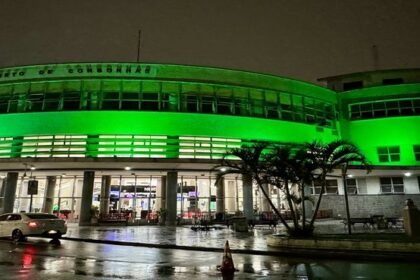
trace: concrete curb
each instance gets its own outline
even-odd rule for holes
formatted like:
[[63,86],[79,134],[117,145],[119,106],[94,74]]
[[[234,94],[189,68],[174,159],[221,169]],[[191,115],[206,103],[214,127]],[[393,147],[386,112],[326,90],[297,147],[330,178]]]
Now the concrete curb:
[[420,254],[420,242],[411,241],[407,242],[403,242],[395,240],[391,241],[383,240],[363,240],[341,239],[316,238],[310,239],[300,239],[274,235],[272,236],[268,236],[267,241],[267,245],[274,248],[290,248],[313,249],[338,250],[347,251],[366,251],[370,252],[375,251],[375,252],[410,253]]
[[367,259],[376,260],[379,258],[382,260],[400,260],[409,261],[420,260],[420,242],[401,242],[381,240],[364,240],[336,239],[320,238],[322,239],[301,239],[289,238],[282,236],[269,236],[267,239],[267,245],[281,252],[289,252],[298,254],[300,251],[309,254],[321,255],[320,254],[332,257],[349,258]]

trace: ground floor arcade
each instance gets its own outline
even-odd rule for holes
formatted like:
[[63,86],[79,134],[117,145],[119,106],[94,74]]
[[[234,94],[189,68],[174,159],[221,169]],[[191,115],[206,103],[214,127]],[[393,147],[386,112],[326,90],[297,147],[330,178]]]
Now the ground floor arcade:
[[[243,215],[250,219],[254,219],[256,214],[271,212],[269,204],[255,184],[248,178],[241,176],[228,176],[216,184],[216,173],[208,170],[138,170],[123,167],[117,170],[108,168],[92,170],[58,169],[39,170],[26,165],[23,170],[0,172],[0,212],[51,212],[69,221],[81,224],[90,224],[92,216],[103,217],[123,214],[133,220],[149,222],[157,222],[158,217],[164,215],[167,224],[175,224],[180,219],[210,218],[214,219],[237,214]],[[370,214],[383,214],[387,216],[398,216],[407,198],[413,199],[420,206],[420,170],[393,170],[374,170],[370,175],[360,170],[351,170],[347,179],[347,189],[349,193],[350,206],[353,216],[366,216]],[[330,178],[321,207],[328,217],[345,217],[343,182],[338,173]],[[265,186],[274,205],[282,211],[287,212],[287,204],[281,192],[271,186]],[[314,184],[305,189],[316,199],[320,187]]]
[[[67,220],[84,224],[89,222],[92,215],[100,217],[111,216],[115,214],[127,213],[130,219],[140,219],[152,222],[165,212],[168,224],[175,223],[176,219],[213,218],[241,213],[251,218],[257,212],[269,212],[270,208],[268,203],[256,186],[248,179],[241,176],[228,177],[216,183],[216,176],[205,172],[200,173],[171,171],[167,172],[149,172],[116,174],[116,172],[94,171],[85,171],[56,174],[44,175],[33,172],[8,172],[2,180],[1,207],[4,212],[49,212],[54,213]],[[272,199],[277,207],[281,208],[281,195],[271,187],[267,186]]]

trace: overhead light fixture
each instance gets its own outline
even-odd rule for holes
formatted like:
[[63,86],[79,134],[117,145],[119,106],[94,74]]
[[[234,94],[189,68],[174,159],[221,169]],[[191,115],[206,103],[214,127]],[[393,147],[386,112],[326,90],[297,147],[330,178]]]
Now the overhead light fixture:
[[354,175],[352,174],[348,174],[347,177],[349,178],[353,178]]
[[130,166],[126,166],[124,169],[128,171],[129,170],[131,170],[131,167]]
[[36,169],[33,165],[32,167],[31,165],[30,170],[36,170]]
[[220,171],[225,172],[227,169],[224,167],[220,169]]
[[409,177],[413,174],[411,172],[407,172],[403,174],[407,177]]
[[4,175],[0,175],[0,179],[3,179],[7,177]]

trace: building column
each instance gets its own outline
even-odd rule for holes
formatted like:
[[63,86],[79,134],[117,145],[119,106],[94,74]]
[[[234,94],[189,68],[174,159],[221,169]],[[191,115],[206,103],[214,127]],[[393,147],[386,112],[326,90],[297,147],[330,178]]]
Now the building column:
[[235,204],[236,200],[234,199],[236,198],[235,193],[235,181],[231,180],[229,180],[225,186],[225,203],[226,211],[229,212],[235,212],[237,208]]
[[17,184],[18,176],[18,172],[8,172],[7,174],[4,192],[4,194],[3,213],[9,213],[13,212]]
[[103,175],[101,181],[100,206],[99,213],[101,217],[109,214],[110,195],[111,177],[110,175]]
[[156,199],[156,210],[159,211],[163,208],[167,207],[166,206],[166,176],[161,176],[161,178],[157,180]]
[[169,111],[174,112],[180,111],[179,110],[179,93],[171,93],[169,94],[169,98],[168,107]]
[[46,189],[43,207],[43,212],[46,213],[52,213],[53,209],[53,203],[55,190],[56,184],[56,180],[57,182],[56,176],[47,176]]
[[[261,210],[263,212],[267,212],[271,211],[271,208],[268,200],[261,192],[262,197]],[[268,196],[271,200],[271,186],[270,188],[268,184],[263,184],[263,186],[262,186],[264,190],[268,195]]]
[[179,137],[177,136],[168,136],[167,139],[167,145],[166,150],[167,158],[179,158],[179,147],[180,149],[179,141]]
[[177,208],[177,184],[178,174],[176,171],[172,171],[167,173],[166,184],[166,216],[165,225],[170,226],[175,226],[176,224]]
[[80,214],[79,224],[80,226],[85,225],[90,225],[91,223],[91,210],[93,193],[94,179],[95,174],[94,171],[85,171],[84,174],[83,178],[82,193],[81,203]]
[[[167,139],[167,143],[166,152],[167,158],[179,158],[179,147],[180,149],[179,142],[179,137],[177,136],[168,136]],[[174,92],[169,94],[168,107],[169,111],[171,112],[175,112],[180,111],[179,102],[179,93]]]
[[6,176],[2,179],[0,179],[1,183],[0,193],[0,197],[4,197],[5,188],[6,180]]
[[216,220],[223,220],[225,215],[225,190],[224,186],[225,182],[224,178],[222,178],[217,182],[216,187]]
[[86,156],[88,157],[95,158],[98,156],[99,150],[98,152],[99,136],[97,135],[88,135],[86,148],[87,148],[86,152]]
[[252,177],[249,175],[242,175],[243,186],[243,211],[244,215],[248,220],[252,220],[254,219],[253,198],[253,194]]
[[22,148],[23,138],[22,136],[17,136],[19,137],[13,137],[13,143],[11,149],[11,156],[12,158],[16,158],[21,157]]
[[6,184],[6,177],[3,179],[1,179],[1,183],[0,196],[0,214],[2,214],[3,207],[4,201],[4,196]]

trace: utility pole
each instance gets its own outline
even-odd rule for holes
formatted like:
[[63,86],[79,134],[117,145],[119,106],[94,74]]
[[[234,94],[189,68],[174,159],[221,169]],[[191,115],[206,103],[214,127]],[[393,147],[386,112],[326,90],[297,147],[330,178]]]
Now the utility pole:
[[141,29],[139,29],[138,32],[138,36],[137,51],[137,58],[136,62],[139,63],[140,59],[140,55],[141,41]]
[[378,49],[377,45],[373,45],[372,48],[372,52],[373,66],[373,70],[378,70],[379,66],[379,56]]

